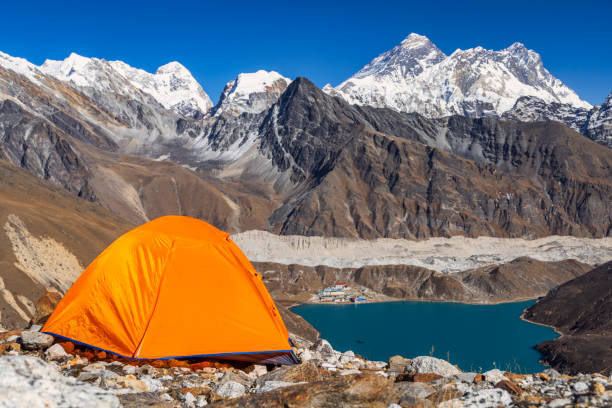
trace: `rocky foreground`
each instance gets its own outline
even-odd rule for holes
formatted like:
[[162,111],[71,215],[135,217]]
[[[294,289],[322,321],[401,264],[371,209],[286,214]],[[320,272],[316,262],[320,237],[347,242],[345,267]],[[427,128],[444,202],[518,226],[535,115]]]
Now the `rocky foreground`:
[[216,407],[419,407],[555,407],[576,406],[603,407],[612,405],[612,378],[598,374],[567,376],[550,369],[534,374],[521,374],[505,372],[496,369],[481,373],[466,373],[446,361],[426,356],[411,359],[395,356],[384,362],[368,361],[350,351],[343,353],[335,351],[325,339],[313,343],[298,339],[294,350],[303,363],[293,366],[235,365],[213,361],[159,360],[136,361],[111,359],[103,352],[84,348],[68,342],[56,343],[53,337],[37,331],[40,327],[35,325],[28,330],[0,332],[0,407],[201,407],[209,405]]

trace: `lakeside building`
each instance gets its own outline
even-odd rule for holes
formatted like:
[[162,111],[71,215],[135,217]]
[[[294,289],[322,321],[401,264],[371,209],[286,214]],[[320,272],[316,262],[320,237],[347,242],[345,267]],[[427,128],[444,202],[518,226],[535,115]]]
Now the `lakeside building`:
[[317,292],[318,297],[320,302],[361,302],[369,300],[362,295],[353,292],[348,284],[344,283],[335,283],[334,285],[325,288]]

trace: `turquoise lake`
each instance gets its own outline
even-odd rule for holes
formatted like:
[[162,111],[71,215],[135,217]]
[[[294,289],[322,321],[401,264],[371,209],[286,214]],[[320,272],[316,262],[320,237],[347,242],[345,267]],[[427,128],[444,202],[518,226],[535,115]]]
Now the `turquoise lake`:
[[423,355],[430,355],[449,360],[465,371],[484,371],[494,368],[525,373],[537,372],[547,368],[538,362],[540,355],[532,346],[559,336],[551,328],[529,323],[520,319],[523,310],[535,302],[527,301],[494,305],[472,305],[456,303],[422,302],[399,302],[335,305],[303,305],[292,308],[293,312],[303,317],[321,333],[321,337],[329,341],[336,350],[343,351],[352,350],[368,359],[386,361],[390,356],[398,354],[408,358]]

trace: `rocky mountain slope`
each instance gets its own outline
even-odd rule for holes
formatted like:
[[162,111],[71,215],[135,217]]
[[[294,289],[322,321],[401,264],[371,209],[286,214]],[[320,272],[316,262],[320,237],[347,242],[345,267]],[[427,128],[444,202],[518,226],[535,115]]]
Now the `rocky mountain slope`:
[[75,197],[64,190],[0,159],[0,325],[9,328],[23,327],[32,318],[35,303],[49,288],[63,293],[80,274],[85,266],[119,235],[131,228],[131,224],[111,213],[98,205]]
[[506,119],[520,120],[525,122],[538,121],[557,121],[565,124],[569,127],[580,132],[591,139],[599,143],[612,147],[612,94],[606,98],[602,106],[595,106],[590,109],[575,106],[565,103],[547,103],[541,99],[531,96],[522,97],[518,99],[513,108],[503,113],[502,117]]
[[612,92],[601,106],[595,107],[589,112],[589,117],[586,129],[585,134],[592,139],[612,147]]
[[295,193],[270,216],[271,230],[283,234],[336,236],[369,238],[382,237],[422,238],[465,234],[469,236],[541,236],[555,234],[606,236],[610,230],[610,209],[604,204],[610,195],[609,178],[612,161],[612,153],[562,125],[550,121],[530,124],[453,116],[442,119],[426,119],[419,115],[352,105],[323,93],[307,79],[297,78],[272,108],[261,127],[262,138],[259,150],[292,182]]
[[[232,232],[253,228],[266,229],[279,233],[374,238],[378,237],[415,238],[460,235],[476,236],[533,237],[557,234],[600,237],[610,234],[610,209],[602,203],[610,202],[610,154],[563,126],[552,123],[527,124],[455,116],[429,120],[419,115],[352,105],[323,92],[303,77],[290,82],[276,73],[245,74],[229,84],[218,106],[200,119],[191,119],[165,108],[150,95],[132,86],[122,94],[77,85],[71,80],[59,81],[34,65],[6,57],[0,69],[2,150],[9,161],[137,223],[168,212],[202,217]],[[103,60],[86,62],[95,67],[102,87],[126,86],[124,77]]]
[[365,266],[358,268],[336,268],[325,266],[288,265],[273,263],[254,263],[255,268],[262,274],[265,284],[275,299],[286,301],[307,302],[319,291],[338,282],[345,282],[358,290],[364,287],[370,297],[387,300],[413,300],[448,301],[474,303],[493,303],[531,299],[542,296],[555,287],[587,272],[592,267],[573,260],[567,260],[555,262],[542,262],[527,258],[518,258],[510,262],[474,269],[452,274],[446,274],[411,265],[389,265]]
[[554,289],[527,310],[524,317],[528,320],[552,326],[563,334],[560,338],[539,344],[537,348],[543,355],[545,360],[556,368],[573,373],[580,372],[601,372],[610,374],[612,370],[612,293],[612,262],[608,262]]

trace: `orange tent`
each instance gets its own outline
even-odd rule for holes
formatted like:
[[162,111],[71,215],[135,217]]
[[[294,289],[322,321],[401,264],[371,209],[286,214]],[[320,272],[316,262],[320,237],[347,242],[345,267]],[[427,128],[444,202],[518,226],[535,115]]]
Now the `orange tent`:
[[224,359],[291,364],[297,362],[289,343],[287,330],[259,275],[228,234],[200,220],[179,216],[166,216],[154,220],[132,230],[117,239],[92,262],[67,292],[43,328],[43,332],[129,358],[152,359],[191,357],[212,357]]

